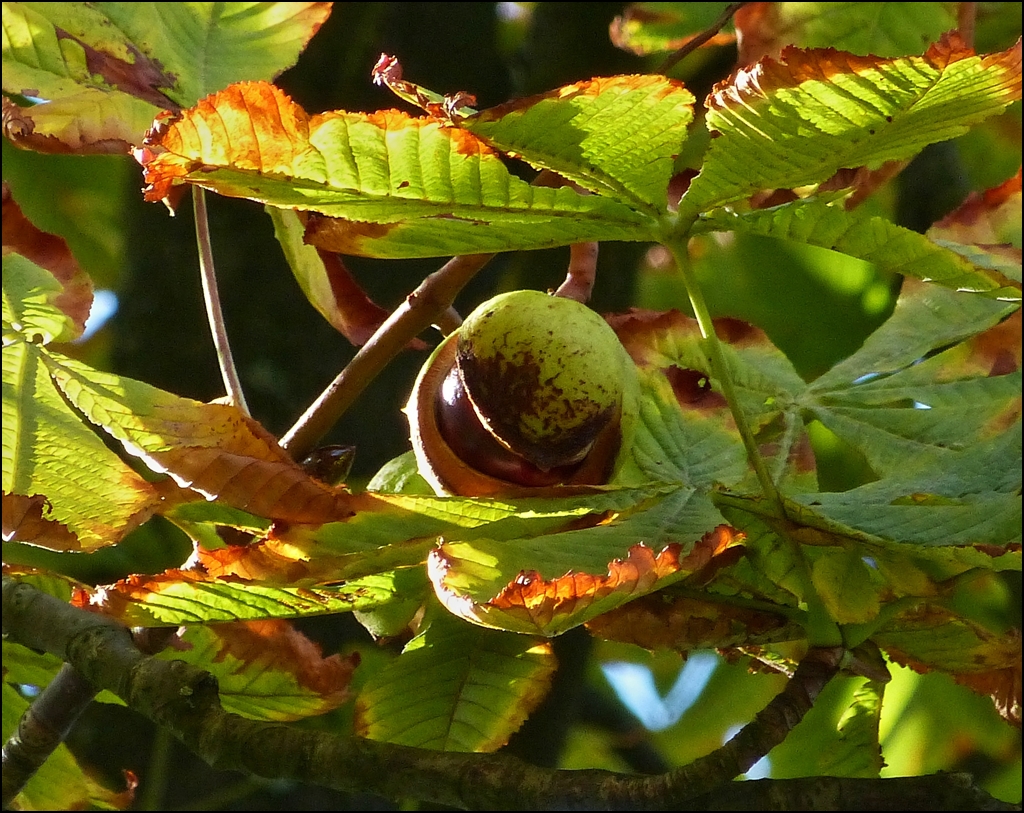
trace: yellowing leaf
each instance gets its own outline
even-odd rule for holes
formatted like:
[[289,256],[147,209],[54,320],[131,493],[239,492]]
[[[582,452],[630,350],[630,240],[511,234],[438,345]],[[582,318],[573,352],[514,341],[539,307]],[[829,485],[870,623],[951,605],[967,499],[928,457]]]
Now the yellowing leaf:
[[155,471],[168,473],[182,487],[260,516],[287,521],[317,523],[348,518],[360,506],[373,504],[372,497],[355,497],[342,489],[325,485],[307,475],[259,424],[230,405],[205,404],[176,396],[138,381],[97,371],[79,362],[55,354],[44,359],[45,366],[64,395],[80,412],[122,442],[126,451],[143,459]]
[[[154,489],[105,447],[103,443],[68,406],[48,375],[46,350],[19,339],[3,347],[3,479],[5,530],[10,520],[14,540],[67,550],[90,550],[115,543],[152,514],[160,502]],[[25,522],[8,516],[7,494],[35,499],[41,511],[38,518],[62,524],[74,538],[49,523]]]
[[66,153],[123,153],[141,144],[146,130],[162,109],[191,105],[203,95],[238,80],[271,79],[290,66],[330,13],[331,4],[322,2],[129,4],[47,3],[9,3],[3,5],[3,90],[43,101],[21,108],[4,99],[4,133],[18,146],[43,152]]
[[[723,526],[710,532],[685,556],[681,556],[679,544],[668,545],[657,554],[645,544],[634,544],[623,558],[611,561],[604,573],[570,572],[560,577],[545,579],[536,572],[525,571],[503,586],[499,586],[494,560],[468,543],[446,543],[430,553],[428,571],[438,597],[451,613],[478,624],[519,632],[552,635],[565,631],[632,599],[646,594],[704,566],[717,554],[740,540],[729,528]],[[481,597],[493,591],[491,599]]]
[[156,129],[136,156],[146,169],[147,200],[167,199],[175,185],[193,182],[222,194],[259,200],[270,205],[309,211],[305,239],[311,244],[336,253],[399,257],[478,253],[569,244],[592,239],[639,239],[636,230],[652,228],[654,221],[620,203],[565,188],[534,187],[512,176],[494,151],[473,134],[432,117],[415,118],[391,109],[368,114],[337,111],[309,116],[277,87],[266,83],[243,82],[221,90]]
[[41,231],[26,218],[10,193],[8,186],[4,181],[2,211],[2,241],[5,260],[9,253],[16,253],[50,273],[56,282],[56,286],[44,281],[44,275],[31,274],[28,266],[20,266],[20,271],[4,268],[4,296],[5,320],[24,322],[24,311],[19,314],[12,313],[13,319],[6,312],[20,295],[8,291],[8,286],[14,283],[12,276],[22,273],[36,282],[29,283],[53,292],[44,296],[49,304],[61,312],[71,324],[52,338],[62,340],[74,339],[82,332],[92,304],[92,282],[79,266],[63,238]]

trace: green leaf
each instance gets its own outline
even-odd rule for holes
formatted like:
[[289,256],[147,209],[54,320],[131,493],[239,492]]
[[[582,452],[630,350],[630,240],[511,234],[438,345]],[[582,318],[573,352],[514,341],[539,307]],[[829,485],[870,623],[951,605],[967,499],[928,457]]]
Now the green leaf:
[[151,515],[160,501],[152,487],[113,454],[68,406],[48,375],[46,350],[20,340],[3,347],[3,475],[5,539],[15,518],[8,513],[8,495],[45,499],[40,518],[64,524],[74,537],[47,529],[37,538],[28,527],[11,531],[14,540],[57,548],[89,550],[114,543]]
[[957,18],[949,3],[937,2],[919,2],[911,5],[895,2],[853,2],[843,3],[823,2],[784,2],[775,4],[768,10],[769,20],[760,22],[762,26],[785,36],[785,42],[804,47],[829,47],[858,54],[891,57],[920,53],[945,32],[957,27]]
[[546,695],[556,663],[549,643],[536,638],[481,629],[437,611],[427,625],[405,648],[402,654],[370,679],[356,701],[356,730],[360,735],[377,740],[444,751],[492,751],[502,746]]
[[885,586],[875,570],[866,563],[863,556],[853,549],[835,548],[816,549],[811,557],[811,578],[818,595],[822,600],[831,618],[840,624],[865,623],[877,617],[881,605],[880,590]]
[[169,571],[154,577],[136,576],[106,587],[92,599],[103,606],[106,612],[129,626],[169,626],[302,617],[374,608],[394,599],[396,577],[393,572],[340,583],[330,587],[279,587],[237,578],[226,579],[208,578],[192,571]]
[[[959,252],[938,244],[923,235],[898,226],[883,218],[866,216],[858,212],[847,212],[839,202],[829,204],[814,197],[785,204],[768,209],[739,213],[722,208],[700,217],[693,232],[732,231],[791,240],[837,251],[872,263],[882,270],[914,277],[958,290],[982,292],[989,296],[1020,301],[1020,291],[1006,285],[1001,275],[986,273],[986,267],[992,263],[976,264]],[[1004,265],[996,270],[1005,271]]]
[[[639,2],[629,4],[622,15],[613,20],[610,31],[613,43],[618,47],[641,56],[664,51],[676,50],[695,36],[711,26],[722,13],[727,4],[715,2]],[[710,42],[717,44],[734,41],[735,35],[720,34]]]
[[3,9],[3,87],[6,92],[47,100],[45,104],[19,109],[5,101],[5,118],[13,116],[12,136],[20,145],[46,152],[124,152],[143,143],[143,135],[161,110],[191,104],[234,81],[272,79],[291,65],[330,12],[330,3],[190,3],[186,4],[132,3],[5,3]]
[[818,759],[817,775],[849,777],[878,778],[884,763],[879,742],[879,727],[885,684],[874,681],[866,681],[856,692],[851,703],[839,721],[836,731],[836,740],[823,750]]
[[[864,454],[878,474],[905,472],[919,464],[949,465],[939,462],[973,443],[989,438],[1013,422],[1020,409],[1020,371],[992,376],[994,359],[1013,334],[1003,335],[994,327],[1017,307],[928,286],[906,286],[891,317],[865,343],[861,349],[812,383],[801,403],[804,409]],[[991,336],[991,348],[986,345],[986,336]]]
[[928,144],[953,138],[1020,98],[1020,43],[1002,53],[977,57],[956,37],[947,37],[932,46],[924,56],[887,59],[854,56],[830,50],[788,51],[784,62],[767,59],[716,86],[708,100],[707,127],[719,136],[713,139],[700,172],[682,198],[679,215],[693,215],[744,198],[762,189],[791,189],[825,181],[842,168],[877,167],[887,161],[908,159]]
[[538,168],[549,169],[595,193],[617,199],[655,217],[665,211],[667,189],[674,162],[693,117],[691,93],[677,81],[660,76],[616,76],[575,83],[547,93],[512,102],[460,119],[456,123],[501,151],[524,160]]
[[510,174],[495,151],[471,134],[431,117],[414,118],[394,110],[367,114],[336,111],[310,117],[272,84],[240,83],[210,96],[167,127],[144,157],[149,200],[165,199],[174,184],[195,183],[225,195],[253,199],[275,206],[311,211],[330,216],[307,215],[306,242],[337,253],[385,257],[422,257],[548,247],[595,239],[644,240],[652,233],[654,221],[622,204],[597,196],[585,196],[567,188],[533,187]]
[[657,590],[703,567],[712,557],[738,541],[721,523],[721,517],[706,497],[684,487],[676,487],[651,505],[612,515],[596,527],[568,530],[531,539],[497,541],[484,538],[466,542],[446,542],[429,554],[428,571],[439,598],[450,611],[474,623],[524,633],[557,635],[632,599]]
[[14,340],[16,336],[31,343],[43,344],[72,340],[81,332],[81,327],[59,306],[59,299],[66,289],[51,273],[20,254],[5,253],[3,260],[3,331],[5,348],[9,339]]

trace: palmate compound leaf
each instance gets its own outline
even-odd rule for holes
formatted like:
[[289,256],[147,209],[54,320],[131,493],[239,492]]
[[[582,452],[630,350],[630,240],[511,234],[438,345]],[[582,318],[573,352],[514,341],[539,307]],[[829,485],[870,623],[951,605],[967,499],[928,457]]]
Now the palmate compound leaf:
[[443,751],[492,751],[504,745],[546,695],[556,664],[550,643],[534,636],[505,634],[464,623],[433,606],[429,611],[420,633],[405,646],[402,655],[372,677],[357,698],[355,724],[357,733],[371,739]]
[[123,153],[140,144],[155,116],[163,109],[194,104],[201,97],[234,81],[272,79],[291,65],[330,13],[331,3],[177,3],[3,3],[3,90],[46,102],[30,107],[19,107],[4,99],[4,133],[17,145],[44,152]]
[[923,56],[885,59],[855,56],[828,48],[808,50],[786,49],[780,61],[766,59],[715,86],[707,101],[707,125],[717,136],[712,141],[699,175],[693,180],[679,204],[680,215],[694,216],[766,189],[792,189],[822,182],[843,168],[877,167],[888,161],[908,159],[926,145],[961,135],[971,126],[1003,110],[1021,95],[1021,42],[997,55],[977,56],[953,33],[931,46]]
[[421,257],[540,248],[598,239],[647,240],[655,225],[653,219],[623,204],[596,195],[584,196],[570,188],[533,187],[510,174],[497,154],[476,136],[433,116],[415,118],[391,109],[368,114],[337,111],[309,116],[276,86],[245,81],[213,94],[152,133],[146,147],[136,153],[146,171],[148,201],[165,199],[176,184],[195,183],[224,195],[254,199],[273,206],[307,211],[306,242],[336,253],[384,257]]

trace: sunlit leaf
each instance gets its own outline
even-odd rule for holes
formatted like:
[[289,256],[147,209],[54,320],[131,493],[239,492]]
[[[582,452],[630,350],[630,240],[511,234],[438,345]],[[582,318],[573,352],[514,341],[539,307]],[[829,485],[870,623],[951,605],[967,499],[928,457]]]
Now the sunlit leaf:
[[686,131],[693,118],[693,96],[681,83],[661,76],[619,76],[588,80],[503,105],[457,120],[457,124],[499,150],[539,168],[549,169],[597,194],[609,196],[655,216],[666,209],[668,184],[675,159],[686,137]]
[[[63,238],[39,230],[24,215],[4,182],[3,186],[4,322],[19,322],[22,331],[30,334],[34,318],[43,318],[49,327],[33,325],[44,329],[41,337],[45,341],[65,341],[79,336],[83,330],[92,304],[92,284],[88,276],[81,270]],[[52,281],[27,264],[12,257],[8,269],[8,254],[13,252],[53,275]],[[61,313],[42,316],[49,305]],[[70,322],[58,330],[54,330],[58,322]]]
[[179,485],[257,515],[298,522],[319,522],[351,516],[357,505],[372,505],[372,497],[355,497],[340,488],[330,487],[310,477],[295,463],[262,426],[231,405],[205,404],[180,397],[132,379],[101,372],[74,360],[54,354],[46,356],[43,363],[65,397],[89,419],[121,442],[128,453],[140,457],[155,471],[169,473]]
[[749,3],[737,11],[734,21],[742,46],[739,60],[741,64],[751,63],[766,55],[777,57],[784,46],[793,45],[808,48],[828,46],[860,55],[891,57],[921,53],[942,34],[957,26],[957,19],[950,3],[934,2],[921,2],[908,5],[892,2],[821,3],[815,2],[782,2],[778,3]]
[[947,35],[922,56],[887,59],[854,56],[830,49],[802,51],[791,48],[784,51],[780,62],[769,58],[717,85],[708,99],[707,126],[719,136],[713,139],[700,172],[682,198],[679,211],[694,214],[745,198],[761,189],[790,189],[824,181],[843,167],[877,167],[887,161],[909,158],[928,144],[956,137],[987,117],[1000,112],[1021,95],[1021,43],[1002,53],[977,57],[956,35]]
[[400,656],[371,678],[356,701],[356,730],[361,737],[442,751],[492,751],[504,745],[546,694],[556,665],[549,642],[529,636],[504,634],[465,623],[439,612],[426,629],[408,643]]
[[199,98],[234,81],[272,79],[295,62],[303,48],[330,14],[331,3],[186,3],[175,4],[145,3],[5,3],[3,9],[3,90],[45,102],[21,109],[4,100],[4,130],[16,145],[45,152],[122,153],[142,143],[144,133],[160,110],[194,104]]
[[492,149],[470,133],[430,117],[414,118],[394,110],[367,114],[338,111],[309,116],[272,84],[246,82],[231,86],[205,99],[160,130],[138,155],[146,170],[147,200],[164,200],[176,183],[196,183],[225,195],[255,199],[271,205],[317,212],[308,216],[306,241],[337,253],[392,257],[434,256],[546,247],[596,239],[640,239],[653,222],[622,204],[596,196],[583,196],[571,189],[534,187],[512,176]]
[[875,264],[879,269],[937,283],[953,289],[984,292],[993,297],[1020,300],[1020,290],[1007,286],[1003,275],[986,273],[984,265],[978,266],[962,255],[924,236],[879,217],[869,217],[856,212],[847,212],[839,203],[830,205],[815,199],[795,201],[771,208],[742,213],[721,209],[702,216],[695,231],[732,231],[791,240],[837,251]]
[[117,618],[129,626],[168,626],[299,617],[372,608],[393,599],[395,575],[389,574],[368,577],[328,587],[281,587],[264,585],[239,578],[212,578],[198,571],[169,571],[156,576],[135,575],[117,583],[95,590],[78,590],[74,601],[80,605],[101,606],[107,614]]
[[[18,340],[3,347],[3,475],[5,540],[9,523],[18,518],[18,527],[9,529],[14,540],[67,550],[90,550],[114,543],[152,514],[159,502],[156,491],[109,450],[98,437],[70,409],[48,374],[46,351],[33,344]],[[36,505],[23,504],[18,508],[7,500],[8,494],[32,498]],[[43,520],[23,525],[25,518]],[[58,523],[71,534],[51,524]]]
[[291,721],[325,713],[343,704],[350,696],[349,685],[353,671],[359,663],[358,654],[343,658],[337,654],[324,658],[318,645],[280,619],[188,627],[174,649],[163,650],[161,657],[188,662],[208,671],[217,678],[219,698],[225,710],[252,719],[282,721]]
[[[724,525],[705,534],[701,539],[682,544],[671,539],[690,537],[689,532],[676,533],[668,524],[668,517],[681,513],[680,494],[634,517],[592,529],[564,532],[529,543],[497,544],[484,540],[468,543],[447,543],[431,552],[427,568],[438,596],[450,612],[478,624],[522,633],[559,634],[621,604],[665,586],[701,568],[715,556],[742,539]],[[607,558],[604,565],[556,571],[570,541],[592,549],[588,558],[596,559],[594,552],[626,545],[634,539],[644,540],[627,547],[617,558]],[[552,552],[545,556],[538,548],[550,539]]]

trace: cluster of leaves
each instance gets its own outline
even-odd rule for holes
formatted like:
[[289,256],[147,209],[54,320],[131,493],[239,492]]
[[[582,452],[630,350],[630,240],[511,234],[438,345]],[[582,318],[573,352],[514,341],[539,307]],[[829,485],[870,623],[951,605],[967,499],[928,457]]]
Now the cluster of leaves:
[[[3,525],[6,573],[133,627],[184,627],[183,645],[160,656],[191,662],[217,675],[225,708],[253,719],[292,720],[324,713],[347,701],[354,661],[322,656],[284,620],[352,611],[375,636],[412,635],[400,656],[366,679],[355,702],[354,731],[371,739],[440,750],[483,751],[501,747],[546,694],[555,666],[549,639],[581,624],[600,637],[683,652],[706,647],[791,663],[805,646],[879,647],[895,662],[946,673],[992,699],[1003,716],[1020,725],[1020,630],[990,631],[956,601],[959,589],[988,573],[1021,569],[1020,174],[963,207],[922,236],[853,205],[924,147],[959,135],[1021,98],[1021,46],[981,56],[930,17],[916,36],[929,45],[922,56],[867,56],[816,46],[812,23],[782,19],[800,4],[751,4],[737,22],[763,34],[750,63],[716,86],[700,111],[683,83],[656,74],[594,78],[478,112],[470,95],[443,96],[404,80],[397,59],[382,58],[373,77],[423,112],[308,113],[272,83],[326,20],[331,4],[237,4],[223,15],[213,4],[4,4],[4,133],[16,146],[48,153],[133,152],[144,168],[147,199],[174,207],[189,186],[264,203],[302,290],[329,321],[359,342],[383,319],[366,301],[338,296],[347,280],[335,254],[399,258],[495,253],[605,240],[663,244],[685,269],[690,237],[727,231],[793,241],[857,257],[907,278],[894,313],[860,349],[808,384],[761,330],[732,321],[711,326],[693,290],[696,317],[636,310],[610,319],[637,367],[641,393],[615,481],[602,488],[515,499],[433,496],[419,488],[407,457],[386,468],[361,494],[313,478],[272,435],[235,405],[200,403],[85,364],[53,348],[82,334],[93,288],[63,241],[32,226],[5,189],[3,220]],[[133,531],[169,520],[193,541],[187,565],[96,587],[76,581],[38,550],[87,555],[122,543]],[[816,421],[865,457],[874,480],[846,492],[819,491],[807,427]],[[614,27],[621,45],[665,50],[700,26],[661,13],[694,4],[639,4]],[[60,663],[4,641],[4,735],[28,704],[11,686],[48,684]],[[510,171],[511,158],[564,179],[564,185],[529,184]],[[687,147],[699,115],[714,138],[699,157]],[[803,45],[768,56],[781,32]],[[200,68],[193,59],[198,44],[218,58]],[[118,804],[91,784],[82,797]],[[45,778],[27,790],[39,805]]]

